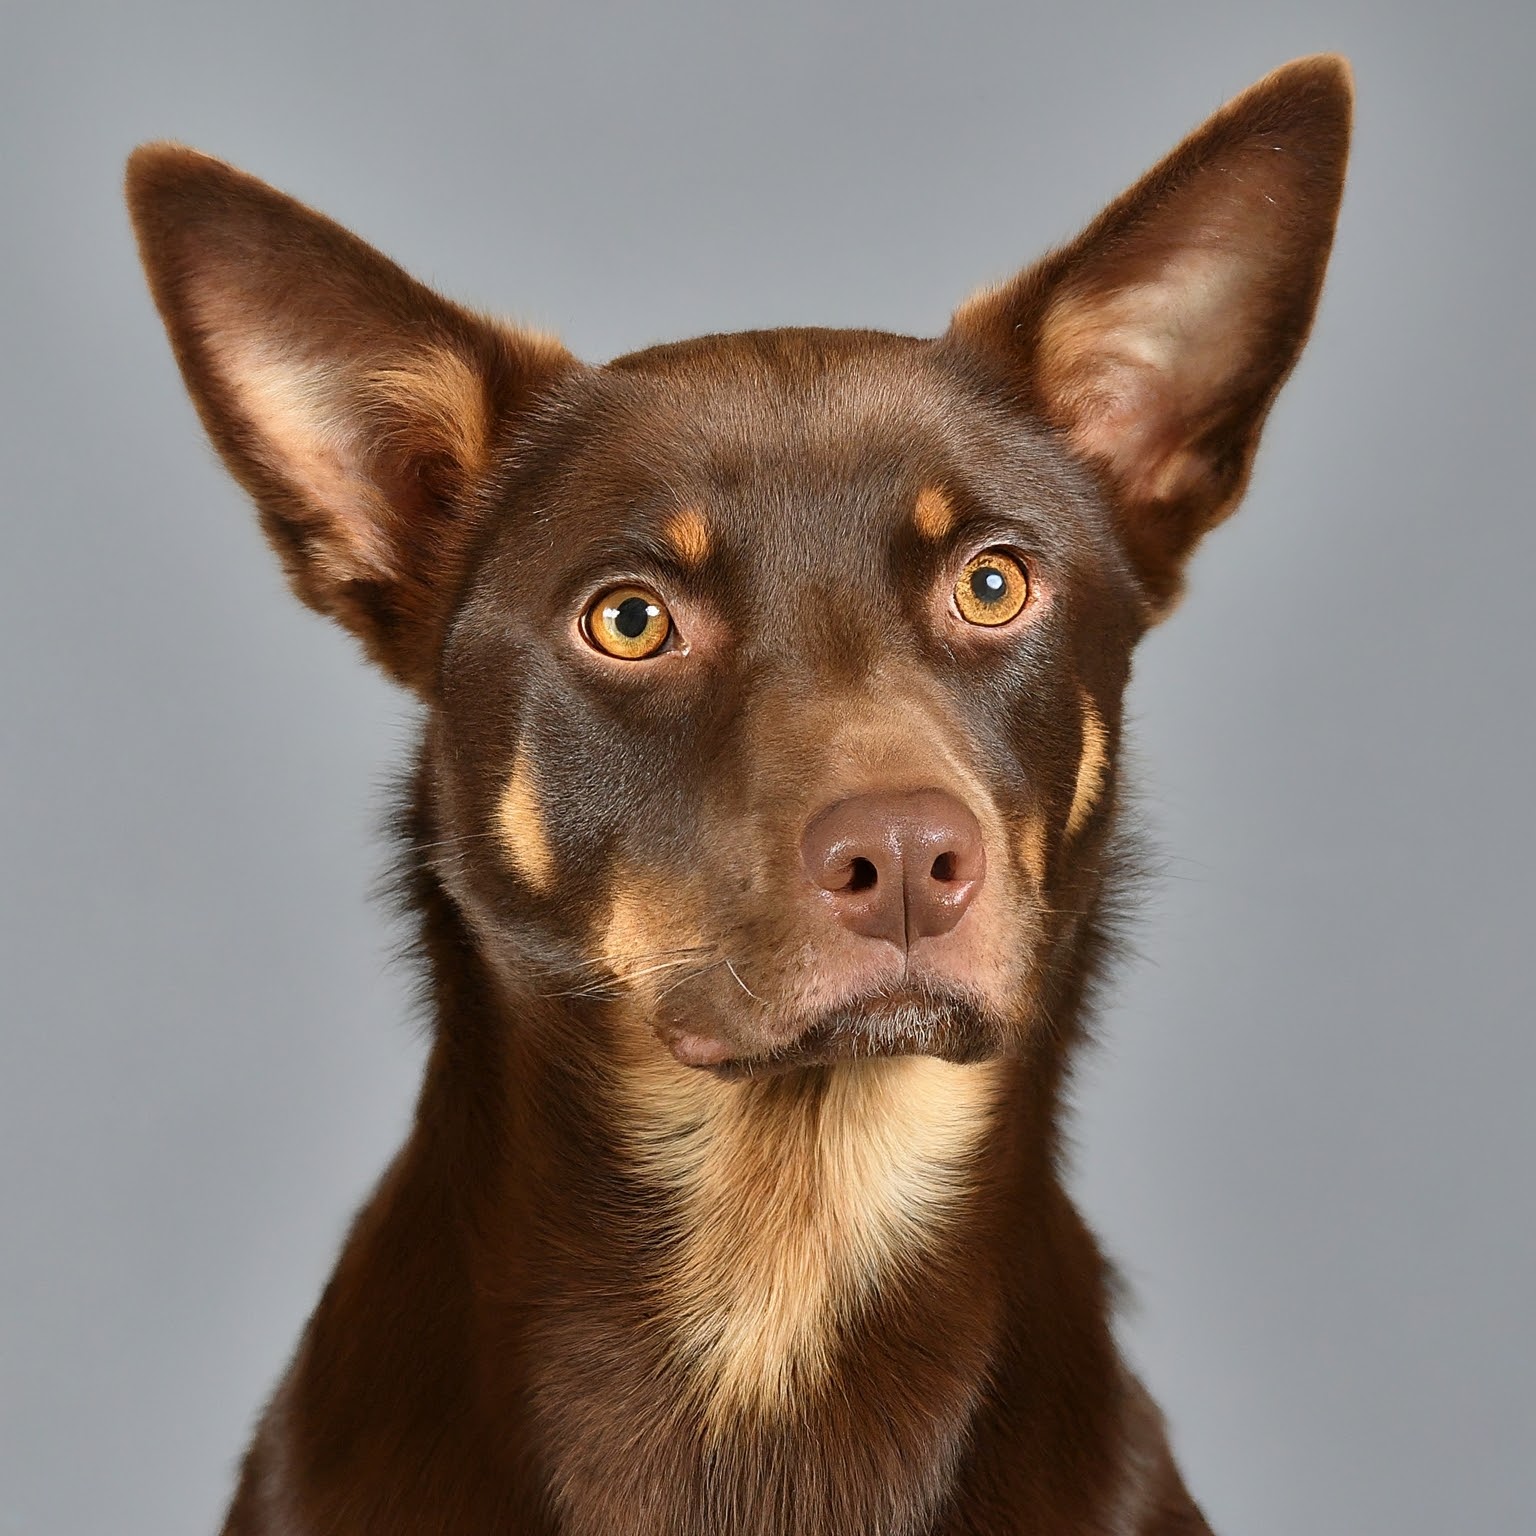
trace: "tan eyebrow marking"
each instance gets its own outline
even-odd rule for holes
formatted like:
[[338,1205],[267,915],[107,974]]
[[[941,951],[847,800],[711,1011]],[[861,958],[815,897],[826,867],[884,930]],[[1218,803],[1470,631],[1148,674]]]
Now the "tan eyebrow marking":
[[663,533],[683,562],[688,565],[698,565],[708,558],[712,545],[710,529],[702,513],[695,508],[688,507],[675,512],[664,525]]
[[496,807],[496,829],[503,847],[516,871],[532,889],[541,892],[548,888],[554,875],[554,861],[547,837],[531,759],[525,745],[520,745],[508,780]]
[[912,516],[917,532],[926,539],[935,540],[942,538],[953,527],[956,516],[955,509],[943,491],[936,487],[925,487],[919,492]]
[[1082,750],[1076,777],[1073,799],[1067,822],[1066,833],[1069,838],[1076,836],[1088,819],[1103,792],[1108,768],[1108,737],[1103,721],[1090,697],[1083,691],[1081,698],[1083,712],[1082,727]]

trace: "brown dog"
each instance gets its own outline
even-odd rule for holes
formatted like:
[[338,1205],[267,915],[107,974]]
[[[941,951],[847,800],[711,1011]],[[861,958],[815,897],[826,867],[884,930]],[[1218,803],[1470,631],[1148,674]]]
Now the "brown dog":
[[1302,347],[1319,293],[1341,190],[1351,108],[1347,66],[1324,56],[1280,69],[1219,112],[1067,247],[961,308],[941,338],[791,329],[701,338],[586,367],[551,340],[484,319],[438,298],[346,231],[230,167],[172,144],[139,149],[127,185],[149,279],[205,427],[258,508],[298,595],[346,626],[425,706],[424,738],[401,828],[436,1022],[412,1136],[362,1213],[249,1454],[226,1529],[233,1536],[466,1533],[529,1536],[973,1536],[1204,1532],[1150,1402],[1116,1354],[1106,1264],[1062,1189],[1056,1128],[1064,1073],[1110,940],[1126,860],[1116,827],[1121,698],[1135,641],[1176,601],[1189,551],[1240,499],[1265,414]]

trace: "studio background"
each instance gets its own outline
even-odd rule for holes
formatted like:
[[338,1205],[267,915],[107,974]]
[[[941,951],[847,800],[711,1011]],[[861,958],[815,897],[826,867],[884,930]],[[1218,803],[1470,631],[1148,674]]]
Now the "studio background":
[[424,1049],[384,912],[367,894],[385,859],[375,828],[411,715],[336,632],[288,597],[247,505],[203,441],[138,271],[118,190],[123,157],[138,140],[170,135],[222,156],[320,207],[453,296],[553,329],[590,360],[695,332],[805,322],[935,333],[961,298],[1065,237],[1221,101],[1293,55],[1333,48],[1352,56],[1359,88],[1356,154],[1315,339],[1272,417],[1247,505],[1198,555],[1184,607],[1145,644],[1130,699],[1144,811],[1167,858],[1077,1094],[1075,1189],[1135,1292],[1123,1336],[1167,1413],[1187,1479],[1219,1532],[1259,1536],[1536,1530],[1534,809],[1532,147],[1536,9],[1515,3],[1013,4],[395,3],[144,3],[0,7],[0,1270],[0,1531],[6,1536],[154,1536],[215,1531],[246,1436],[327,1274],[345,1223],[403,1134]]

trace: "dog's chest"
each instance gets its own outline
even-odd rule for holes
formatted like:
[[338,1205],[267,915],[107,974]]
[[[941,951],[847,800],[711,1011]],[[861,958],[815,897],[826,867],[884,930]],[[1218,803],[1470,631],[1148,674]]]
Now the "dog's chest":
[[676,1096],[650,1096],[631,1119],[630,1140],[641,1176],[677,1202],[676,1238],[660,1284],[661,1308],[676,1351],[710,1423],[719,1427],[747,1413],[778,1420],[824,1385],[839,1346],[883,1289],[910,1279],[953,1220],[970,1190],[975,1153],[987,1127],[996,1076],[993,1066],[957,1066],[923,1056],[851,1063],[832,1069],[814,1094],[787,1083],[729,1084],[675,1078]]

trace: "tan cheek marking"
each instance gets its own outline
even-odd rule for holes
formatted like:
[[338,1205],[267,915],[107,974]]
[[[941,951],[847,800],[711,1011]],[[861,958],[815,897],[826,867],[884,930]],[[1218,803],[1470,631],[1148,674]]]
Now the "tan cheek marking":
[[644,954],[647,948],[646,927],[648,904],[636,889],[620,878],[616,883],[615,892],[600,944],[600,952],[604,957],[621,962]]
[[1103,791],[1108,767],[1108,737],[1101,717],[1091,699],[1084,693],[1081,698],[1083,712],[1082,729],[1082,751],[1077,772],[1073,798],[1067,822],[1066,833],[1069,838],[1076,836],[1092,813]]
[[937,540],[945,536],[953,526],[955,519],[955,510],[943,491],[935,487],[926,487],[920,491],[913,512],[913,523],[919,534],[926,539]]
[[1017,824],[1016,843],[1019,862],[1034,883],[1037,892],[1043,890],[1046,882],[1048,841],[1046,820],[1043,811],[1033,809]]
[[820,1081],[800,1077],[727,1084],[687,1070],[640,1042],[638,1058],[620,1070],[632,1147],[641,1174],[670,1192],[682,1208],[682,1233],[664,1281],[664,1304],[712,1434],[722,1435],[745,1410],[780,1420],[828,1377],[840,1330],[866,1307],[882,1279],[934,1240],[969,1185],[971,1161],[985,1132],[1000,1079],[997,1063],[960,1066],[924,1057],[839,1064]]
[[702,514],[695,508],[685,508],[671,515],[662,532],[686,565],[701,565],[710,555],[712,543],[709,527]]
[[509,859],[519,876],[536,892],[545,892],[553,881],[554,863],[546,833],[531,760],[526,749],[519,747],[511,773],[496,808],[496,831]]

